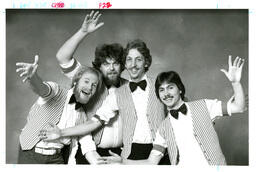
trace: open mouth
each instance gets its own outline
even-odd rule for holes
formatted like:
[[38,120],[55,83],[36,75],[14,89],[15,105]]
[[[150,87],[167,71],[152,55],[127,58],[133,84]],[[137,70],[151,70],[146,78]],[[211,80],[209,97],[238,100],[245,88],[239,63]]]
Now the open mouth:
[[81,90],[81,91],[84,95],[89,96],[90,94],[90,92],[85,90]]

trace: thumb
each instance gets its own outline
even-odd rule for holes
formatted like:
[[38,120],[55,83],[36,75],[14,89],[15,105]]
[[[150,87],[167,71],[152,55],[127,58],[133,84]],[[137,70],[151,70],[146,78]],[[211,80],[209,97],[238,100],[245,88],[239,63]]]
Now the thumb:
[[228,76],[228,72],[224,69],[219,70],[224,73],[226,76],[227,78]]
[[109,154],[112,156],[118,156],[119,158],[119,155],[115,153],[110,150],[109,149]]
[[38,64],[39,59],[39,55],[35,55],[34,64],[34,65]]

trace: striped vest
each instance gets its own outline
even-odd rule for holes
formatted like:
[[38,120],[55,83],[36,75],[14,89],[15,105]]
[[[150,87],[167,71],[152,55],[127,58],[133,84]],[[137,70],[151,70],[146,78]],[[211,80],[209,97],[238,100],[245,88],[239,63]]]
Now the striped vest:
[[[129,82],[116,90],[117,104],[119,108],[119,113],[123,122],[123,145],[124,145],[121,156],[125,158],[126,158],[130,155],[132,142],[135,128],[136,127],[137,117],[136,112],[131,93],[129,86]],[[152,138],[154,139],[155,137],[156,132],[159,126],[165,117],[164,108],[163,104],[159,101],[155,94],[154,89],[153,80],[149,78],[148,77],[149,94],[148,99],[147,112],[147,116],[148,122],[150,129]]]
[[[98,93],[96,93],[94,97],[85,105],[86,107],[86,113],[88,117],[89,118],[93,117],[96,113],[96,112],[101,106],[103,102],[106,98],[108,95],[108,90],[107,88],[103,83],[102,87]],[[92,132],[92,135],[96,145],[99,145],[101,141],[102,136],[104,129],[104,127],[101,127],[96,130]],[[120,78],[120,87],[128,82],[126,79]]]
[[[188,102],[188,105],[191,111],[192,117],[193,129],[194,135],[209,165],[226,165],[226,161],[219,144],[219,140],[216,132],[213,126],[211,118],[206,105],[206,102],[202,99],[203,100],[191,101],[193,102]],[[169,119],[167,117],[161,125],[160,130],[159,130],[161,135],[167,142],[169,158],[170,158],[171,164],[175,164],[178,163],[174,160],[177,159],[177,151],[178,151],[171,123]]]
[[27,117],[27,122],[21,133],[19,138],[22,150],[29,150],[33,148],[40,140],[38,136],[40,130],[45,129],[48,127],[48,123],[50,123],[57,124],[59,121],[61,117],[65,103],[67,95],[68,90],[63,88],[59,88],[59,91],[57,95],[51,99],[46,103],[42,105],[40,105],[36,102],[34,103],[29,112],[28,119]]

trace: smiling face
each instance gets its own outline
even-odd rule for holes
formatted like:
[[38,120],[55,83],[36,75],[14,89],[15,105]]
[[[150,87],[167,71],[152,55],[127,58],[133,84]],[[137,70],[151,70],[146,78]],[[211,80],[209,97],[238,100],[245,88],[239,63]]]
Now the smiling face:
[[145,59],[145,57],[136,49],[130,49],[127,55],[125,63],[125,66],[130,76],[131,80],[137,82],[141,80],[145,73],[145,68],[147,65]]
[[106,82],[110,85],[112,85],[118,82],[121,72],[121,64],[118,62],[113,58],[106,58],[106,61],[105,62],[101,64],[100,69],[101,73],[102,72],[105,83]]
[[94,73],[90,72],[85,72],[78,81],[75,86],[74,91],[75,96],[77,101],[83,104],[86,104],[95,93],[96,92],[99,81],[99,80],[98,76]]
[[180,94],[181,92],[175,83],[169,83],[165,82],[161,84],[158,90],[159,94],[159,97],[162,102],[169,108],[167,109],[175,109],[179,108],[183,101],[181,98]]

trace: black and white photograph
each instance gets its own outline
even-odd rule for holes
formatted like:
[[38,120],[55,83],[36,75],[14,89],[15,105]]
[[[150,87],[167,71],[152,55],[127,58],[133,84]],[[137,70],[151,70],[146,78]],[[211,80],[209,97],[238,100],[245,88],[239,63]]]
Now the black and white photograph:
[[5,164],[19,164],[116,165],[173,165],[182,167],[191,166],[195,167],[214,166],[249,166],[249,71],[249,9],[76,9],[6,9],[6,160]]

